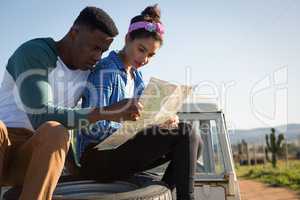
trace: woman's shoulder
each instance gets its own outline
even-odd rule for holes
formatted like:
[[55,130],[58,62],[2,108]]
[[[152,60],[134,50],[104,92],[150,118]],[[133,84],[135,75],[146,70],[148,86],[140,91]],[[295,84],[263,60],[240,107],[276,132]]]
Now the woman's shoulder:
[[93,80],[94,83],[96,79],[97,80],[100,81],[98,80],[107,81],[112,79],[115,77],[119,70],[117,63],[114,60],[114,56],[116,55],[115,51],[111,51],[108,56],[102,59],[101,60],[101,61],[97,63],[95,67],[91,72],[88,79],[89,79],[89,81]]
[[110,69],[119,69],[120,67],[119,68],[120,62],[119,64],[119,59],[116,52],[115,51],[111,51],[109,54],[109,55],[102,59],[100,60],[102,61],[98,62],[95,68],[95,70]]

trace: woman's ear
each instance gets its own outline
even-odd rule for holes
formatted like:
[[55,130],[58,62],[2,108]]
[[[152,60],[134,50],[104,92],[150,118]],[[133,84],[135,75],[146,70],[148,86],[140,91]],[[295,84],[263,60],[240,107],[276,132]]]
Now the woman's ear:
[[125,45],[126,45],[130,42],[132,41],[129,34],[127,33],[125,37]]

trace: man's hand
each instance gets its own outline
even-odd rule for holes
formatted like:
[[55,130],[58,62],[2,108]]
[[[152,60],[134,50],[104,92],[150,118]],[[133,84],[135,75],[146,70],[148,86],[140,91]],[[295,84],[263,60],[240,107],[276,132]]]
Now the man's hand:
[[110,106],[107,106],[103,108],[98,108],[93,111],[89,119],[91,123],[95,122],[99,120],[108,120],[120,122],[121,121],[135,121],[139,119],[141,111],[142,111],[143,107],[141,103],[135,98],[131,98],[133,99],[124,99]]
[[169,129],[178,128],[179,119],[180,118],[176,115],[172,117],[163,123],[159,125],[159,127],[165,129]]

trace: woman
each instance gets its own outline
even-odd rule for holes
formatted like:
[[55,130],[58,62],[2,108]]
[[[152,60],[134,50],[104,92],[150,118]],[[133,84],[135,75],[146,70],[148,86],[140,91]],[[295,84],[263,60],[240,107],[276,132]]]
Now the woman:
[[[168,166],[162,179],[170,188],[176,187],[177,195],[177,199],[194,199],[193,189],[193,183],[198,150],[200,149],[200,136],[195,133],[188,124],[178,123],[178,117],[174,117],[163,124],[158,126],[154,126],[140,132],[132,139],[128,141],[115,150],[99,151],[93,148],[94,145],[104,140],[110,135],[114,133],[120,127],[119,123],[105,120],[97,122],[91,129],[83,131],[78,135],[77,139],[80,151],[80,160],[82,172],[84,176],[104,182],[112,181],[129,178],[135,173],[150,169],[169,161],[171,162]],[[137,70],[146,65],[157,52],[163,42],[163,26],[160,20],[160,13],[159,8],[155,5],[146,8],[142,13],[131,20],[128,32],[126,36],[124,48],[118,52],[113,51],[105,58],[98,65],[89,77],[89,81],[92,87],[96,88],[96,94],[90,90],[86,90],[83,100],[83,107],[94,106],[101,107],[113,104],[125,98],[132,98],[139,97],[142,93],[144,89],[144,84],[141,72]]]

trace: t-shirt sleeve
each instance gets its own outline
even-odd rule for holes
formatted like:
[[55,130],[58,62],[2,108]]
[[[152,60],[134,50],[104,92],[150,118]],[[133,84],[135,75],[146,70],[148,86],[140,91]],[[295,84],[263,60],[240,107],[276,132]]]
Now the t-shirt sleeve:
[[87,120],[88,113],[93,109],[89,108],[72,108],[53,106],[53,99],[52,90],[48,80],[48,76],[51,71],[56,65],[56,56],[49,51],[47,49],[35,44],[26,44],[19,48],[8,61],[7,69],[16,82],[17,101],[17,105],[26,112],[32,125],[35,129],[45,122],[50,121],[56,121],[61,123],[67,128],[75,128],[80,126],[81,120]]

